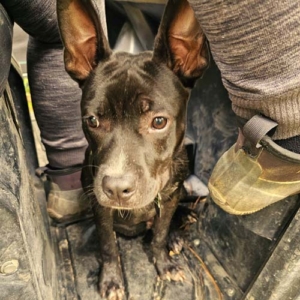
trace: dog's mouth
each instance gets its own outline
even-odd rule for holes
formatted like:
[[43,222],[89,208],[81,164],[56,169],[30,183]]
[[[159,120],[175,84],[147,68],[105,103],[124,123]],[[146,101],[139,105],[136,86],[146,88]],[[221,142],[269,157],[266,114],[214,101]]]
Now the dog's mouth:
[[155,204],[156,208],[160,209],[161,208],[161,204],[162,198],[160,193],[157,193],[156,197],[152,198],[154,199],[148,203],[143,203],[142,205],[138,205],[129,207],[125,206],[122,206],[122,204],[118,205],[119,206],[113,205],[103,205],[100,201],[101,205],[109,207],[112,209],[117,210],[124,211],[122,210],[127,211],[139,209],[143,209],[147,207],[152,204]]
[[116,207],[118,206],[111,206],[110,208],[114,209],[115,210],[122,210],[120,211],[125,210],[129,211],[135,208],[129,208],[120,206]]
[[145,195],[143,201],[138,201],[140,197],[135,197],[131,199],[131,200],[127,202],[108,199],[104,196],[97,197],[97,193],[96,195],[96,199],[97,198],[100,205],[103,206],[108,207],[115,210],[126,211],[143,209],[147,208],[147,207],[155,204],[156,206],[160,207],[160,201],[161,197],[160,196],[156,196],[148,197],[145,199]]

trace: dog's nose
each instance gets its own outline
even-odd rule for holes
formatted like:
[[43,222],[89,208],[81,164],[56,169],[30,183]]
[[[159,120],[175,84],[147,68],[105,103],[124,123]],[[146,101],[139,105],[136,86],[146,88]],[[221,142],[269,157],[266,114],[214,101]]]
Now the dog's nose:
[[130,199],[131,197],[135,192],[135,180],[134,176],[128,175],[120,177],[118,177],[104,176],[104,177],[102,181],[102,188],[104,192],[111,200],[122,201],[126,201]]

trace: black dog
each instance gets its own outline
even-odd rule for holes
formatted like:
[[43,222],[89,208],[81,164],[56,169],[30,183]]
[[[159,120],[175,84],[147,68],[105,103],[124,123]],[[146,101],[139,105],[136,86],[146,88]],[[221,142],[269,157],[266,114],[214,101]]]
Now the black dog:
[[[182,270],[170,259],[166,250],[166,240],[171,219],[183,190],[183,181],[186,177],[187,163],[183,141],[185,130],[186,109],[190,89],[202,74],[208,63],[208,55],[205,37],[194,15],[193,11],[186,0],[169,0],[155,42],[154,51],[133,55],[126,53],[112,53],[104,34],[98,17],[90,0],[58,0],[58,16],[62,39],[65,47],[64,61],[66,69],[70,76],[79,83],[83,93],[81,105],[84,131],[89,144],[83,171],[82,181],[91,198],[98,205],[93,205],[97,229],[99,234],[102,268],[99,285],[101,295],[110,299],[122,300],[124,291],[121,272],[118,261],[118,252],[114,237],[114,229],[129,235],[137,234],[145,228],[146,221],[154,218],[152,247],[154,260],[160,277],[175,280],[182,280],[184,276]],[[125,219],[121,217],[125,210],[130,211]]]

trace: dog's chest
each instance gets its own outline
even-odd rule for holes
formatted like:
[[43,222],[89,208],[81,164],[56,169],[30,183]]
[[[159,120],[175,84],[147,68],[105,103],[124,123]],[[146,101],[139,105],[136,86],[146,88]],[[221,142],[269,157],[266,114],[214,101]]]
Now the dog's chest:
[[154,202],[142,209],[126,210],[116,210],[114,213],[114,230],[124,235],[129,236],[135,236],[146,231],[146,230],[151,228],[156,214],[157,214],[157,208]]

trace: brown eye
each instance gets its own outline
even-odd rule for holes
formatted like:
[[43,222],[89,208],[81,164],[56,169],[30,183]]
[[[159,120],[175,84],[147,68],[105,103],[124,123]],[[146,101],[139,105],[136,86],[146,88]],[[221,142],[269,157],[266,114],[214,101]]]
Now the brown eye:
[[92,127],[93,128],[97,128],[99,125],[99,121],[95,116],[91,116],[87,118],[87,122],[88,126]]
[[152,127],[155,129],[163,129],[167,124],[167,119],[163,117],[155,117],[152,122]]

